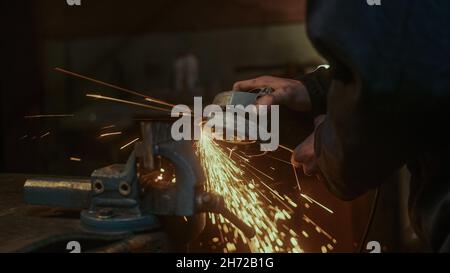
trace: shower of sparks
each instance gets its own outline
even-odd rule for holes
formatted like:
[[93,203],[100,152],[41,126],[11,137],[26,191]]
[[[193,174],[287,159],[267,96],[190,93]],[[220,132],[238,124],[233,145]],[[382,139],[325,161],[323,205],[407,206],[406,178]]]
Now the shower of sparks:
[[[205,190],[219,194],[224,198],[226,207],[238,217],[255,229],[256,235],[249,240],[240,230],[236,228],[221,215],[209,213],[209,218],[212,224],[218,227],[218,235],[211,240],[214,244],[222,243],[224,247],[219,249],[214,245],[210,248],[219,250],[225,253],[237,251],[238,240],[248,246],[252,252],[305,252],[300,245],[300,239],[310,238],[310,233],[300,229],[299,233],[287,226],[287,222],[293,218],[294,209],[299,206],[286,195],[281,196],[273,187],[277,184],[264,183],[264,177],[274,181],[276,180],[250,164],[250,158],[266,156],[293,166],[294,173],[299,191],[301,191],[299,180],[295,167],[291,162],[270,156],[266,153],[255,155],[240,154],[231,149],[227,153],[211,136],[203,135],[197,143],[197,153],[200,158],[206,177]],[[94,94],[86,94],[87,97],[121,103],[160,111],[171,112],[174,105],[145,95],[138,92],[101,81],[59,68],[54,69],[71,76],[83,79],[118,90],[142,97],[148,102],[159,104],[167,108],[159,107],[142,103]],[[330,243],[337,244],[338,241],[303,213],[303,221],[313,226],[316,232],[323,235],[331,241],[320,248],[322,252],[332,251],[335,247]],[[308,196],[301,194],[308,202],[304,203],[305,207],[309,209],[310,204],[315,203],[332,214],[333,211]],[[33,115],[24,118],[74,117],[74,115]],[[124,149],[140,139],[136,138],[119,148]],[[295,151],[280,144],[279,147],[291,153]],[[82,158],[70,157],[70,161],[81,162]],[[234,144],[244,145],[254,143],[239,141]],[[114,124],[101,128],[101,130],[115,128]],[[114,135],[114,132],[101,135],[104,136]],[[176,183],[175,175],[170,182]],[[20,139],[26,139],[29,135],[25,135]],[[163,180],[162,174],[157,179]],[[38,137],[32,136],[33,141]],[[182,115],[191,115],[189,112]],[[160,173],[164,173],[163,168]],[[185,216],[184,221],[188,220]]]
[[99,138],[102,138],[112,136],[120,135],[123,133],[120,131],[116,131],[118,132],[113,132],[100,134]]
[[275,180],[274,178],[268,175],[262,171],[252,166],[251,164],[247,163],[249,161],[243,161],[243,164],[252,169],[260,174],[273,181]]
[[[283,162],[287,164],[292,165],[293,170],[297,184],[297,186],[300,192],[300,196],[304,198],[310,203],[314,203],[333,215],[334,211],[324,205],[311,197],[306,195],[306,194],[301,193],[301,189],[299,181],[299,179],[296,168],[295,167],[291,162],[285,161],[281,159],[275,157],[269,156],[271,155],[266,155],[267,157]],[[278,145],[282,148],[288,151],[293,152],[293,150],[289,148],[282,145]]]
[[325,231],[317,224],[308,217],[309,216],[303,215],[303,219],[305,222],[314,226],[317,233],[322,234],[335,244],[337,244],[337,240],[330,235],[330,234]]
[[300,193],[301,197],[305,198],[308,202],[313,203],[314,203],[322,208],[328,212],[332,214],[335,212],[324,205],[307,195],[305,194],[301,194]]
[[164,111],[167,112],[171,112],[171,109],[163,108],[135,102],[111,97],[105,96],[98,94],[86,94],[87,97],[89,97],[97,99],[106,100],[130,105],[142,107],[154,110]]
[[137,138],[133,140],[124,145],[119,149],[122,150],[138,141],[140,138]]
[[32,115],[24,116],[25,119],[30,119],[47,118],[60,118],[73,117],[76,115],[70,114],[49,114],[45,115]]
[[[201,160],[206,177],[206,191],[214,192],[224,197],[226,206],[241,219],[255,229],[256,233],[255,237],[251,239],[247,238],[224,218],[220,215],[209,214],[210,219],[213,224],[216,224],[219,230],[221,241],[227,244],[222,252],[231,252],[236,251],[236,244],[238,239],[241,238],[243,242],[247,244],[252,252],[304,252],[298,243],[299,235],[280,223],[291,218],[292,208],[287,205],[281,203],[289,209],[281,208],[276,204],[286,200],[279,193],[261,180],[255,179],[246,179],[244,170],[234,161],[229,156],[210,136],[203,133],[197,145],[197,152]],[[272,195],[264,194],[267,187]]]
[[[296,166],[290,162],[280,159],[274,157],[268,156],[269,157],[276,160],[283,162],[287,164],[292,165],[293,171],[296,181],[299,192],[301,193],[301,188],[299,178],[297,173]],[[293,154],[294,150],[283,145],[279,145],[279,147]]]
[[145,98],[145,100],[158,104],[167,106],[172,107],[176,105],[174,105],[163,101],[146,95],[136,91],[125,88],[115,85],[102,81],[89,77],[70,71],[57,67],[54,70],[65,74],[74,77],[86,80],[94,83],[124,92],[137,96]]

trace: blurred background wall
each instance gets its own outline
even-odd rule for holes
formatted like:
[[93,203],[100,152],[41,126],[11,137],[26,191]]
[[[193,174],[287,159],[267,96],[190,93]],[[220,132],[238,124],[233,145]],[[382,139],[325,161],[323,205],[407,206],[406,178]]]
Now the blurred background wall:
[[[118,110],[111,106],[100,114],[92,113],[99,106],[85,97],[86,93],[102,93],[128,100],[130,96],[57,73],[52,68],[59,67],[176,103],[191,104],[193,95],[202,95],[207,104],[217,92],[231,89],[234,81],[265,74],[295,77],[323,62],[308,41],[304,25],[305,11],[305,0],[290,0],[272,1],[268,0],[222,1],[193,0],[189,1],[165,0],[146,1],[140,0],[124,1],[82,0],[80,6],[69,6],[66,1],[41,0],[37,1],[2,1],[2,30],[5,49],[1,51],[3,77],[2,82],[2,129],[5,133],[2,140],[1,171],[16,172],[88,173],[92,168],[111,160],[121,160],[121,156],[110,152],[111,147],[121,144],[113,141],[98,143],[106,147],[98,152],[89,144],[99,144],[87,139],[83,146],[91,147],[92,151],[71,143],[72,139],[77,143],[96,134],[93,130],[117,122]],[[198,77],[195,87],[188,90],[176,90],[175,61],[186,54],[195,56],[198,66]],[[24,120],[24,115],[55,114],[77,114],[76,119],[69,122],[62,119]],[[69,161],[72,151],[77,149],[79,156],[85,157],[84,168]],[[133,110],[118,117],[123,120],[133,115]]]

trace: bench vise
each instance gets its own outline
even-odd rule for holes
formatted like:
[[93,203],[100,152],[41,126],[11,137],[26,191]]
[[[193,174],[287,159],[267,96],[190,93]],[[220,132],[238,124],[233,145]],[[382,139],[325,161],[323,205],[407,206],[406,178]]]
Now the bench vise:
[[172,217],[185,219],[194,230],[189,237],[195,237],[203,230],[205,223],[205,212],[220,213],[244,233],[247,237],[253,237],[255,233],[254,229],[237,217],[226,208],[222,197],[214,193],[204,192],[204,173],[194,149],[192,141],[173,141],[170,136],[170,123],[163,121],[141,122],[141,141],[137,143],[126,164],[116,164],[95,170],[89,179],[80,179],[49,177],[33,179],[28,179],[24,186],[24,201],[29,204],[74,209],[81,209],[80,223],[86,231],[97,233],[118,233],[141,232],[164,229],[166,223],[164,219]]

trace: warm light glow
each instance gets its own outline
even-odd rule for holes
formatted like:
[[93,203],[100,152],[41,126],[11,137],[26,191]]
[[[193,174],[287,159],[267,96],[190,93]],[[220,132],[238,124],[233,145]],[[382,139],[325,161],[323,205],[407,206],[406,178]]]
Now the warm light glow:
[[[256,233],[255,237],[249,240],[231,224],[220,215],[210,215],[211,221],[217,224],[219,229],[222,243],[227,237],[227,243],[224,252],[232,252],[236,250],[236,243],[238,238],[241,237],[243,242],[248,244],[252,252],[303,252],[302,248],[298,245],[298,235],[297,233],[282,226],[277,225],[279,221],[290,219],[293,211],[284,198],[275,190],[261,180],[253,178],[246,178],[246,174],[239,164],[231,159],[230,153],[225,151],[222,147],[209,136],[203,133],[197,145],[197,152],[201,160],[204,171],[206,175],[206,191],[214,192],[223,196],[227,207],[242,220],[255,229]],[[270,180],[274,179],[252,166],[251,169],[256,171]],[[281,203],[286,208],[280,208],[276,204]],[[246,167],[251,167],[247,163]],[[213,241],[218,239],[214,238]]]

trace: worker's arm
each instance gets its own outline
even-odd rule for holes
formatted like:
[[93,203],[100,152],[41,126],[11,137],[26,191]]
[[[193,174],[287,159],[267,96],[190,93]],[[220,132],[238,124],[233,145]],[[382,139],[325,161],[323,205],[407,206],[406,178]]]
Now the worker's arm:
[[[315,135],[299,146],[293,155],[304,165],[317,164],[330,190],[343,199],[352,199],[377,186],[423,149],[445,139],[446,134],[430,134],[436,130],[442,130],[442,124],[448,123],[449,91],[450,81],[441,56],[448,56],[450,40],[449,28],[435,29],[436,24],[423,24],[422,17],[428,13],[437,15],[433,20],[442,20],[441,25],[447,25],[446,13],[449,9],[449,2],[440,2],[440,7],[426,1],[407,0],[384,2],[381,7],[368,6],[362,1],[345,3],[335,0],[318,0],[309,3],[308,24],[309,35],[314,45],[330,63],[332,80],[328,88],[316,89],[326,91],[326,102],[315,102],[311,88],[307,77],[300,84],[296,81],[286,82],[278,78],[266,77],[245,82],[244,86],[248,89],[270,85],[272,80],[280,91],[260,100],[262,104],[297,104],[300,111],[313,111],[317,114],[327,113],[316,124]],[[308,157],[301,153],[309,153]]]
[[331,82],[331,75],[329,70],[322,66],[317,68],[314,72],[301,76],[298,80],[290,79],[268,76],[264,76],[253,79],[236,82],[233,87],[233,90],[247,91],[250,90],[263,87],[271,87],[274,91],[270,94],[259,98],[258,104],[265,105],[284,105],[294,110],[305,112],[312,112],[314,116],[316,116],[326,113],[326,97],[329,86]]
[[295,110],[306,112],[312,111],[315,115],[315,132],[296,148],[292,156],[293,164],[304,169],[305,174],[310,175],[314,174],[320,169],[330,190],[336,195],[344,199],[350,199],[379,184],[388,174],[392,173],[403,164],[401,157],[404,153],[397,153],[398,149],[404,146],[401,142],[403,135],[399,133],[402,123],[389,107],[382,106],[389,105],[389,95],[386,100],[379,104],[379,109],[371,109],[362,107],[358,94],[362,92],[358,85],[351,83],[346,87],[333,69],[329,70],[322,68],[317,71],[300,78],[300,81],[267,76],[239,82],[234,85],[235,90],[249,90],[262,87],[270,87],[274,89],[273,93],[260,98],[257,103],[267,105],[277,104],[286,105]]
[[326,114],[326,110],[327,94],[331,84],[332,78],[331,70],[326,66],[320,66],[313,72],[299,77],[299,81],[304,85],[308,93],[311,105],[310,109],[312,113],[313,117]]
[[352,199],[381,183],[409,160],[417,157],[423,150],[433,146],[439,149],[439,145],[448,135],[448,130],[443,126],[448,118],[450,80],[448,76],[448,58],[444,61],[441,56],[448,56],[450,40],[447,15],[450,5],[447,1],[436,2],[415,0],[383,1],[381,6],[370,6],[361,1],[316,0],[308,3],[307,29],[313,44],[331,64],[333,78],[327,97],[327,115],[324,121],[317,126],[315,134],[315,158],[328,186],[334,193],[344,199]]

